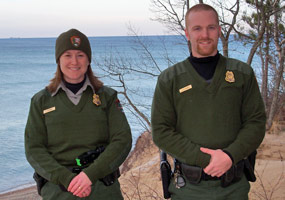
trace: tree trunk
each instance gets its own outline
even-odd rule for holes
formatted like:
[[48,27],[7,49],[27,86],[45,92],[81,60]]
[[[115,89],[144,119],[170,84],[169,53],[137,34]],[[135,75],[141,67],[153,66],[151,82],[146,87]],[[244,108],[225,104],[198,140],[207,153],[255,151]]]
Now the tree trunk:
[[264,103],[266,107],[267,108],[268,102],[268,76],[269,60],[270,54],[269,56],[270,41],[270,37],[269,33],[270,31],[268,26],[266,29],[266,41],[265,46],[265,59],[263,71],[262,78],[262,98],[263,96]]
[[223,55],[226,57],[228,57],[228,42],[227,38],[225,38],[222,34],[220,38],[221,39],[223,48]]
[[[284,43],[282,48],[282,42],[279,42],[280,36],[279,37],[278,21],[278,17],[279,19],[277,12],[275,12],[274,17],[274,41],[277,53],[278,53],[278,61],[280,66],[279,67],[278,73],[276,75],[276,81],[274,85],[273,96],[272,102],[268,118],[267,125],[267,129],[270,129],[272,125],[274,118],[276,114],[278,104],[279,90],[281,82],[282,78],[283,79],[285,55],[285,47]],[[276,7],[274,5],[274,11],[276,11]]]
[[265,31],[266,25],[265,7],[265,5],[263,5],[263,0],[260,4],[256,3],[257,14],[258,13],[259,13],[261,25],[260,26],[258,29],[258,35],[255,42],[254,43],[250,51],[250,53],[248,57],[247,64],[251,65],[252,61],[256,51],[262,42]]
[[279,89],[281,81],[283,75],[284,67],[284,59],[285,47],[283,47],[283,59],[280,60],[281,61],[283,60],[283,64],[280,65],[280,67],[279,71],[277,75],[276,81],[273,92],[273,97],[267,122],[267,130],[271,128],[273,121],[277,111],[278,101],[279,93]]

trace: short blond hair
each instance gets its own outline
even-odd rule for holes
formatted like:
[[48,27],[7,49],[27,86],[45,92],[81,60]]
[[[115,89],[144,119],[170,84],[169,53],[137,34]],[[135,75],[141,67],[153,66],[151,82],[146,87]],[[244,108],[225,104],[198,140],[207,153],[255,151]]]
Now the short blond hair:
[[199,3],[201,4],[197,4],[193,6],[186,12],[185,19],[185,25],[187,28],[187,19],[189,15],[191,12],[204,11],[213,11],[215,13],[217,22],[219,25],[219,17],[217,11],[211,6],[207,4],[205,4]]

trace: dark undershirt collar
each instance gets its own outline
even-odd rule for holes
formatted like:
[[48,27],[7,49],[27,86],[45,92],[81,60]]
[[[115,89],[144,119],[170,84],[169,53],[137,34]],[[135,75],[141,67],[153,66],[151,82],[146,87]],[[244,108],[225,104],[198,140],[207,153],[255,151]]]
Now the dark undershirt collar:
[[211,56],[207,57],[199,58],[193,56],[191,52],[191,54],[189,58],[190,63],[191,63],[199,75],[205,79],[207,81],[212,79],[218,62],[220,55],[218,51],[217,54],[215,56]]
[[64,79],[63,82],[67,88],[75,94],[81,89],[84,84],[84,83],[86,79],[86,75],[84,79],[82,82],[74,84],[68,82],[67,83]]

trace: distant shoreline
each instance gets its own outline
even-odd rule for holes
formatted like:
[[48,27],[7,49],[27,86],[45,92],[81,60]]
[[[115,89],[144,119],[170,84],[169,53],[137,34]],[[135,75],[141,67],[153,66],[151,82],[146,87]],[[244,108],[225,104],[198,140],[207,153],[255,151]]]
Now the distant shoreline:
[[[42,37],[38,36],[40,37],[6,37],[0,38],[1,39],[56,39],[57,37],[58,36]],[[137,36],[124,35],[110,36],[112,35],[108,35],[104,36],[88,36],[88,38],[102,38],[119,37],[135,37]],[[138,37],[149,37],[166,36],[182,36],[180,35],[175,35],[171,34],[167,35],[166,33],[165,35],[161,34],[163,35],[142,35]]]

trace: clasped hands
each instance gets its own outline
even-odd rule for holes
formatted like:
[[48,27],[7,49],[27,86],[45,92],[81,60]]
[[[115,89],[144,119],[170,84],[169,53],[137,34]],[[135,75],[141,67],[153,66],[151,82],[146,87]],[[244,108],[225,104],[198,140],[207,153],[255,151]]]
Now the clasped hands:
[[74,195],[80,197],[80,198],[89,196],[91,192],[91,187],[92,183],[88,177],[84,172],[80,172],[78,175],[73,178],[69,185],[67,190],[73,194]]
[[201,147],[200,150],[204,153],[208,154],[211,156],[210,163],[203,169],[205,173],[212,176],[213,177],[221,177],[224,173],[230,169],[232,165],[232,161],[230,157],[224,152],[220,149],[215,150]]

